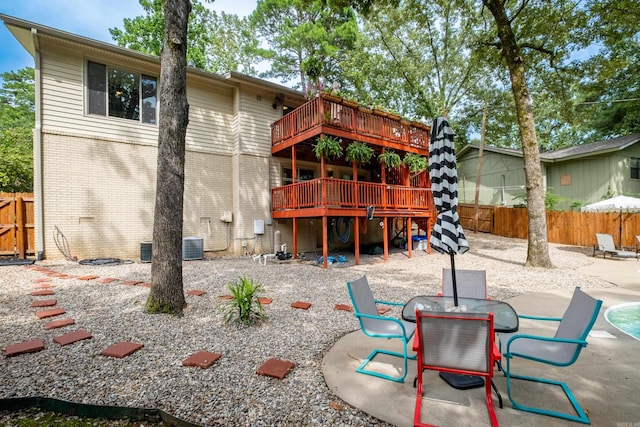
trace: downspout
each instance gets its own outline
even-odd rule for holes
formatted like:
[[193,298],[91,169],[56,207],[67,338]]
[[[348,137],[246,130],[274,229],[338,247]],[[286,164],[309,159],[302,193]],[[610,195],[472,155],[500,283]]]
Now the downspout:
[[31,31],[34,47],[34,57],[35,67],[34,71],[35,89],[35,123],[33,147],[34,159],[34,199],[35,221],[35,243],[36,259],[39,261],[44,258],[44,223],[42,161],[42,95],[41,72],[41,63],[39,41],[37,29],[32,28]]

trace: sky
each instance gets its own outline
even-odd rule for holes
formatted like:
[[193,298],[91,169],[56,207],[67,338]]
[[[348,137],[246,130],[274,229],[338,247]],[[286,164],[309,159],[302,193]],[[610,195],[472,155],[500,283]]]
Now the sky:
[[[137,0],[0,0],[0,13],[88,38],[110,43],[114,43],[108,30],[114,27],[123,28],[123,18],[132,18],[143,15],[143,10]],[[7,29],[4,24],[0,22],[0,73],[18,70],[25,67],[34,67],[34,61],[30,54],[22,47]],[[246,16],[256,8],[257,0],[217,0],[208,6],[217,11]]]

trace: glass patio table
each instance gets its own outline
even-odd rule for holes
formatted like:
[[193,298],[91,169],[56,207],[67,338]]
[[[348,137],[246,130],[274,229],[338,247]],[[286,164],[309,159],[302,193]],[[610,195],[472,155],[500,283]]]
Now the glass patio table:
[[[516,312],[508,303],[500,301],[460,297],[458,297],[458,311],[472,313],[494,313],[494,328],[495,332],[517,332],[519,325],[519,320]],[[454,306],[453,297],[443,296],[415,296],[405,304],[402,311],[402,319],[411,322],[415,322],[416,318],[415,314],[416,310],[440,312],[453,311]]]

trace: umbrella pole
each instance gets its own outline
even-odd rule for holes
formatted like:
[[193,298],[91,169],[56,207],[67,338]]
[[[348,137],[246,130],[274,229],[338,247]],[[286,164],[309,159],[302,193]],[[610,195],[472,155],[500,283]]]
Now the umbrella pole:
[[457,284],[456,280],[455,263],[455,255],[453,251],[449,252],[451,264],[452,278],[452,282],[454,301],[454,306],[458,307],[458,301]]

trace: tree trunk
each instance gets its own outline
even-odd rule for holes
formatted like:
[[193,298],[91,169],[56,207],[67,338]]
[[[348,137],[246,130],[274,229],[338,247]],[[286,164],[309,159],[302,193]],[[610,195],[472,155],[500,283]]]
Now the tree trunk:
[[165,26],[161,59],[159,111],[159,126],[156,192],[153,235],[153,257],[151,271],[152,285],[146,306],[147,310],[152,313],[168,313],[181,315],[186,303],[183,290],[181,245],[182,241],[185,150],[185,139],[188,122],[188,108],[186,84],[187,25],[191,6],[190,0],[163,0]]
[[526,80],[523,60],[503,4],[503,0],[483,0],[484,5],[489,9],[495,19],[500,43],[501,54],[506,61],[509,71],[516,108],[518,122],[523,152],[526,180],[526,190],[528,217],[528,249],[526,266],[553,268],[549,255],[547,235],[546,214],[544,200],[545,196],[544,192],[535,123]]

